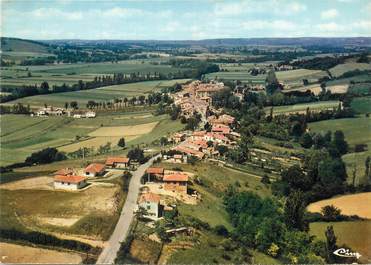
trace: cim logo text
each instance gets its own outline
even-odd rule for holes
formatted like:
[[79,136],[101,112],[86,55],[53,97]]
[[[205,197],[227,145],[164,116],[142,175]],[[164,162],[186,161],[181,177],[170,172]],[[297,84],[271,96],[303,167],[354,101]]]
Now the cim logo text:
[[358,259],[360,258],[358,257],[362,257],[361,256],[358,252],[350,252],[350,250],[349,249],[341,248],[336,250],[332,253],[334,254],[341,257],[354,257]]

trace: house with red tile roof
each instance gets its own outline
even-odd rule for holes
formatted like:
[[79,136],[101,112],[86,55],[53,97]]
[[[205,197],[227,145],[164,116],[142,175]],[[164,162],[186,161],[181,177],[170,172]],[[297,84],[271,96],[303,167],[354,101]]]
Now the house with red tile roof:
[[139,208],[145,209],[146,214],[143,216],[152,219],[156,219],[161,216],[160,215],[160,199],[161,199],[159,195],[150,192],[146,193],[145,193],[140,196],[138,204]]
[[149,167],[146,171],[147,177],[147,181],[157,180],[161,180],[163,178],[164,174],[164,168],[160,167]]
[[84,175],[87,177],[93,177],[100,176],[104,175],[106,167],[104,164],[96,163],[92,163],[86,167],[84,171]]
[[63,176],[65,175],[56,175],[54,178],[54,187],[55,189],[72,190],[77,190],[82,188],[86,186],[87,185],[86,181],[86,177],[82,176],[72,175]]
[[74,170],[71,168],[64,168],[60,169],[58,171],[54,172],[54,175],[62,175],[66,176],[68,175],[72,175],[74,174]]
[[130,165],[130,159],[126,157],[108,157],[106,160],[105,164],[107,167],[114,168],[128,168]]
[[187,183],[189,179],[188,175],[185,174],[175,173],[174,174],[166,175],[163,178],[164,185],[164,189],[170,191],[174,192],[187,193]]
[[229,126],[221,124],[215,124],[214,126],[213,124],[211,131],[214,132],[221,133],[225,135],[230,134],[231,132],[231,130]]

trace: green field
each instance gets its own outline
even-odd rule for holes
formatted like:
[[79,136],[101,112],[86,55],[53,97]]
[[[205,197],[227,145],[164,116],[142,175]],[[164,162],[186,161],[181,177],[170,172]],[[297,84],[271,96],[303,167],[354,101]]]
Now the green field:
[[328,225],[332,225],[334,228],[335,234],[337,238],[337,245],[345,244],[350,247],[355,251],[359,252],[362,255],[361,260],[364,263],[371,263],[371,247],[370,249],[371,241],[370,237],[371,229],[371,221],[353,221],[351,222],[332,222],[324,223],[326,222],[310,223],[310,234],[314,235],[320,239],[325,240],[325,231]]
[[46,45],[39,43],[26,40],[16,39],[6,39],[2,38],[1,48],[2,52],[2,58],[6,60],[13,60],[17,62],[21,62],[20,61],[30,57],[37,57],[49,56],[53,55],[49,53],[50,48]]
[[356,144],[367,144],[371,148],[371,136],[370,132],[371,128],[371,117],[358,117],[356,118],[350,118],[329,120],[310,123],[309,126],[310,130],[316,132],[325,132],[329,130],[334,131],[338,130],[342,130],[348,143],[352,146]]
[[[162,59],[131,60],[121,61],[114,63],[109,62],[95,63],[55,64],[32,66],[22,66],[2,67],[1,69],[2,73],[1,78],[2,85],[9,87],[15,87],[23,85],[40,85],[43,81],[47,81],[50,86],[55,85],[61,85],[65,83],[70,85],[78,82],[78,80],[89,81],[93,80],[95,76],[106,75],[117,73],[129,74],[132,73],[138,73],[144,75],[149,74],[160,73],[166,75],[170,73],[178,73],[176,72],[187,70],[186,68],[180,68],[169,66],[171,65],[158,64]],[[157,60],[157,64],[152,64],[153,60]],[[28,76],[30,72],[31,76]]]
[[[142,144],[150,144],[155,140],[160,138],[168,133],[182,129],[183,125],[178,121],[171,121],[166,115],[158,116],[154,116],[149,112],[144,111],[139,113],[125,113],[105,114],[98,116],[94,119],[76,119],[65,117],[53,117],[45,118],[22,115],[2,115],[1,118],[1,147],[0,151],[1,157],[0,165],[5,165],[23,161],[28,156],[33,152],[38,151],[47,147],[59,147],[71,144],[81,143],[90,132],[102,127],[104,128],[112,126],[130,126],[158,122],[155,128],[147,134],[141,134],[138,132],[139,137],[132,140],[127,139],[127,145]],[[82,137],[80,140],[76,140],[76,136]],[[111,143],[116,148],[117,143]],[[111,141],[109,136],[106,142]]]
[[[354,148],[354,145],[359,144],[366,144],[370,150],[371,144],[371,136],[370,132],[371,128],[371,118],[365,117],[358,117],[356,118],[337,119],[310,123],[309,125],[310,131],[319,132],[325,132],[329,130],[333,132],[337,130],[343,130],[346,140],[350,146],[350,148]],[[365,166],[364,164],[367,156],[371,156],[371,151],[364,151],[366,152],[354,153],[348,153],[342,157],[346,165],[347,172],[348,176],[348,182],[352,184],[354,169],[356,173],[356,177],[355,184],[357,185],[365,183]]]
[[371,98],[369,95],[368,97],[364,97],[354,98],[351,103],[351,106],[353,110],[357,113],[362,114],[370,113],[371,111]]
[[233,81],[238,80],[244,83],[260,84],[264,84],[265,82],[266,75],[260,74],[262,75],[253,76],[249,73],[246,71],[238,71],[234,72],[222,72],[210,73],[205,75],[205,78],[210,79],[217,79],[229,81]]
[[332,76],[337,77],[349,71],[353,71],[357,69],[360,70],[371,70],[371,64],[363,63],[347,63],[343,64],[340,64],[330,69]]
[[190,79],[176,79],[174,80],[169,80],[149,81],[126,84],[103,87],[94,89],[50,94],[27,97],[8,102],[5,104],[12,104],[16,103],[29,104],[33,107],[40,107],[46,104],[58,107],[64,107],[65,102],[77,101],[80,108],[85,108],[87,101],[92,100],[97,102],[104,101],[109,101],[115,98],[126,98],[137,97],[141,95],[146,95],[152,92],[159,91],[163,88],[170,87],[177,83],[185,83]]
[[[319,101],[321,102],[304,103],[292,105],[282,106],[277,106],[273,107],[273,112],[275,115],[288,113],[299,112],[305,112],[308,106],[310,110],[314,111],[318,111],[324,109],[335,108],[333,107],[337,108],[339,104],[339,101]],[[271,107],[267,107],[265,108],[266,114],[270,112]]]

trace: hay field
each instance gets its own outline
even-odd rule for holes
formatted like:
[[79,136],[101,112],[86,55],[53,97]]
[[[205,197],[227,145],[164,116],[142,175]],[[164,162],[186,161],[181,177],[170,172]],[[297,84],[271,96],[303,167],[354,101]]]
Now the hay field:
[[318,222],[310,224],[310,229],[309,234],[313,235],[322,240],[326,240],[325,235],[326,228],[331,225],[333,226],[335,234],[337,238],[337,244],[340,245],[345,244],[361,254],[360,262],[364,264],[371,264],[371,247],[370,249],[371,241],[370,237],[371,229],[371,221],[352,221],[350,222]]
[[341,210],[342,214],[349,215],[357,215],[361,217],[371,219],[371,192],[364,192],[366,193],[361,193],[341,196],[315,202],[308,205],[307,210],[310,212],[320,212],[322,207],[329,205],[333,205]]
[[90,148],[92,147],[96,148],[109,142],[114,146],[116,146],[120,138],[124,137],[126,142],[127,143],[141,136],[141,135],[150,133],[153,129],[158,123],[158,121],[155,122],[136,125],[107,127],[101,127],[89,133],[88,135],[93,138],[68,145],[63,146],[58,149],[65,152],[70,152],[78,150],[80,148],[86,147]]
[[355,153],[349,153],[342,156],[342,159],[346,165],[346,167],[348,178],[348,183],[352,184],[353,180],[353,176],[354,170],[356,174],[355,185],[357,186],[361,184],[367,184],[368,180],[365,174],[365,162],[368,156],[370,156],[371,158],[371,150],[367,150],[367,151]]
[[6,264],[15,263],[19,263],[28,264],[32,263],[60,264],[80,264],[82,261],[82,257],[76,253],[59,251],[47,249],[33,247],[8,243],[0,242],[0,250],[1,262]]
[[89,135],[95,137],[116,136],[135,136],[149,133],[156,126],[158,122],[153,122],[151,123],[143,124],[130,126],[126,126],[108,127],[99,128],[93,132],[89,133]]

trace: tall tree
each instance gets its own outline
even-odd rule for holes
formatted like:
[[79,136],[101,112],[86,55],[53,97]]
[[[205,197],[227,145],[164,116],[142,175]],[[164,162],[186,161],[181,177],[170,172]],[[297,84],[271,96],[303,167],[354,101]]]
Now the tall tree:
[[303,192],[299,191],[295,191],[290,194],[286,200],[285,206],[284,209],[284,214],[285,222],[287,226],[293,229],[297,229],[301,231],[307,231],[308,229],[308,224],[304,219],[306,204]]
[[326,240],[327,261],[329,263],[335,263],[333,253],[336,249],[337,248],[336,244],[337,240],[333,227],[334,226],[328,226],[325,232]]
[[348,149],[348,145],[346,141],[345,140],[344,133],[340,130],[336,131],[335,130],[334,137],[333,142],[332,142],[335,148],[338,150],[339,154],[343,155],[343,154],[347,153]]

